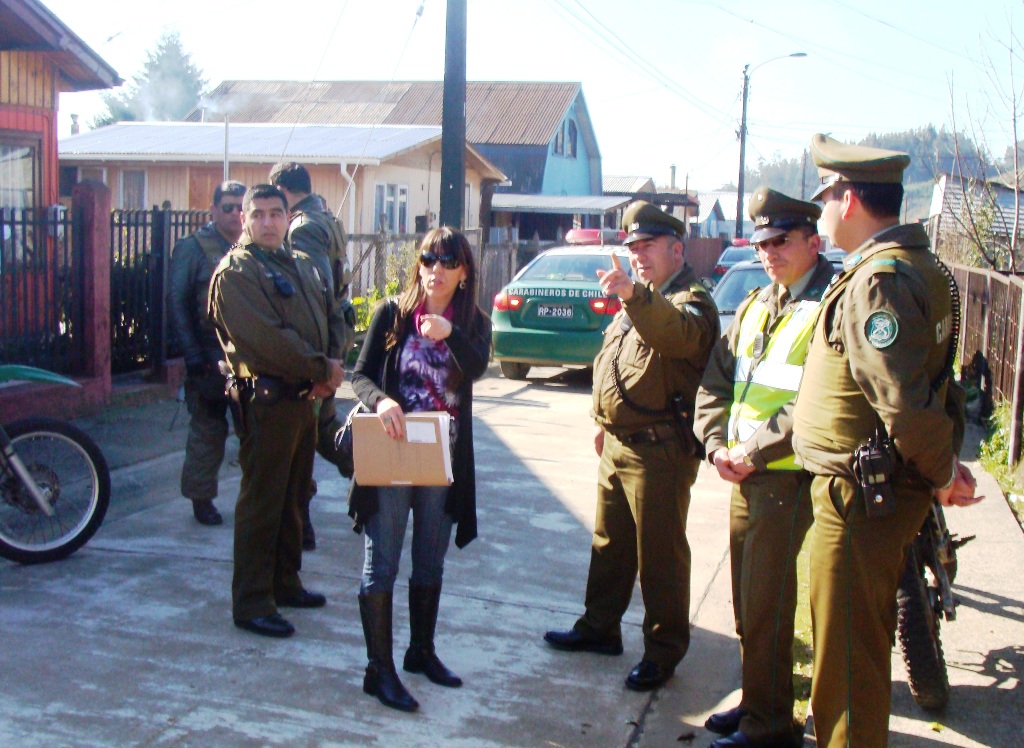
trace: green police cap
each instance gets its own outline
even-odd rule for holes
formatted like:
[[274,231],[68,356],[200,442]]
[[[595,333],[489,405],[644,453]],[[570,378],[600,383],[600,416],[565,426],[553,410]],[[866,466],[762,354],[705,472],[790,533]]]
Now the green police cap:
[[623,243],[627,245],[637,241],[663,235],[673,235],[681,238],[685,233],[685,226],[683,222],[652,204],[645,201],[634,201],[628,205],[623,215],[622,228],[628,234]]
[[836,182],[841,181],[865,183],[902,183],[903,172],[910,162],[910,156],[905,153],[883,149],[842,143],[828,136],[819,133],[812,137],[810,149],[813,160],[818,169],[821,184],[812,196],[812,200],[816,199],[826,190]]
[[749,203],[748,212],[756,227],[750,241],[755,244],[785,233],[795,228],[805,226],[815,226],[821,214],[821,208],[813,203],[795,199],[769,187],[761,186],[754,191]]

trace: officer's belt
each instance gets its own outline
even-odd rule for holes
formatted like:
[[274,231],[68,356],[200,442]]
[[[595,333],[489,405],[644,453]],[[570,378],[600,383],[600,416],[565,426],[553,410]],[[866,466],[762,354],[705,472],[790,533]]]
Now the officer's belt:
[[619,441],[626,445],[651,444],[658,444],[664,442],[679,440],[679,434],[676,428],[672,424],[658,423],[639,430],[616,436]]
[[273,404],[282,400],[307,400],[312,390],[312,383],[308,382],[296,384],[290,383],[278,377],[263,375],[253,378],[234,378],[229,388],[233,398],[237,401],[248,399],[261,404]]

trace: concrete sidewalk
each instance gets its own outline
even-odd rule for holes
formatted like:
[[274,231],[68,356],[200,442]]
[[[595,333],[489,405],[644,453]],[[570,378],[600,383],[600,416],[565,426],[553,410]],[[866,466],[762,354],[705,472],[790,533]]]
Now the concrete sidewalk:
[[[418,675],[403,674],[403,681],[421,703],[421,711],[409,716],[385,708],[361,691],[365,651],[356,601],[362,557],[362,537],[352,534],[344,500],[347,484],[329,464],[316,463],[320,494],[312,504],[320,548],[304,558],[303,582],[329,597],[326,609],[287,612],[299,631],[291,640],[268,640],[237,630],[230,619],[231,528],[240,472],[235,464],[224,467],[218,504],[226,520],[221,528],[200,527],[177,490],[187,418],[183,406],[172,429],[174,401],[117,409],[80,423],[99,441],[113,467],[114,497],[105,525],[89,544],[65,562],[24,568],[0,560],[0,665],[5,675],[5,697],[0,704],[0,744],[14,746],[144,745],[275,746],[637,746],[706,745],[712,737],[701,727],[708,713],[738,701],[739,655],[732,628],[728,562],[728,487],[705,468],[694,490],[688,529],[693,555],[692,648],[669,685],[651,695],[626,691],[622,680],[642,653],[642,607],[637,593],[624,623],[626,653],[620,658],[556,653],[540,639],[546,628],[569,626],[581,611],[593,519],[596,464],[590,440],[589,391],[581,377],[562,375],[521,383],[490,376],[477,385],[475,399],[480,538],[464,550],[450,550],[437,644],[446,663],[466,680],[458,691],[437,687]],[[962,601],[957,621],[946,625],[942,635],[954,691],[947,713],[938,720],[917,708],[908,692],[898,652],[893,657],[894,687],[891,746],[1019,746],[1024,650],[1020,634],[1024,605],[1024,537],[990,478],[980,475],[988,500],[973,509],[949,512],[953,531],[979,536],[961,550],[956,590]],[[395,598],[396,650],[400,658],[409,637],[404,582]],[[401,578],[408,574],[408,540]]]

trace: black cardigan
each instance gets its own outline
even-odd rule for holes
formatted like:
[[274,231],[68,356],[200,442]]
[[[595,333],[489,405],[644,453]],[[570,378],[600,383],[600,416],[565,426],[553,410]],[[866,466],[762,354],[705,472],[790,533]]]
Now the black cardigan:
[[[445,342],[464,378],[458,388],[459,400],[458,433],[453,456],[453,482],[448,494],[445,510],[457,523],[456,546],[463,548],[477,536],[475,470],[472,428],[472,382],[483,376],[489,363],[491,344],[491,321],[478,307],[468,332],[455,325]],[[400,402],[398,390],[398,361],[404,338],[389,350],[385,350],[385,340],[398,312],[397,301],[390,299],[378,304],[368,328],[365,341],[352,375],[352,387],[358,399],[374,413],[380,400],[389,397]],[[378,509],[376,486],[357,486],[353,478],[349,493],[349,511],[358,531]]]

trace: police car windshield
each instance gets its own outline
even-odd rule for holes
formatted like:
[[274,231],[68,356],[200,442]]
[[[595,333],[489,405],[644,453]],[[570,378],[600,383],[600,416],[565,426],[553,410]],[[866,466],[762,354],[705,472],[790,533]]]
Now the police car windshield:
[[733,313],[746,296],[754,289],[768,285],[770,281],[761,263],[752,263],[744,266],[736,265],[726,274],[713,291],[712,296],[720,313]]
[[[527,280],[538,281],[542,280],[555,281],[588,281],[596,283],[598,279],[596,273],[597,269],[608,270],[612,268],[611,253],[590,253],[586,254],[546,254],[539,257],[524,270],[518,280],[523,281]],[[620,265],[625,269],[629,268],[627,256],[620,255]]]

